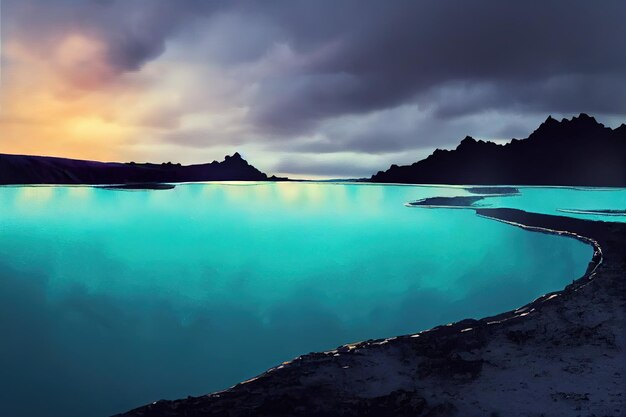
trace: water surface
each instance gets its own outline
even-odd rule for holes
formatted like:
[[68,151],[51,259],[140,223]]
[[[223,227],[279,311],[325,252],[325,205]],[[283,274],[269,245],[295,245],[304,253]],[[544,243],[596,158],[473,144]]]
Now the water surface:
[[[584,273],[592,249],[576,240],[526,231],[476,216],[472,210],[407,208],[405,202],[436,196],[470,195],[460,188],[310,183],[214,184],[182,184],[172,190],[126,191],[78,187],[0,187],[0,331],[4,337],[0,349],[0,398],[5,416],[104,416],[162,398],[177,398],[222,389],[302,353],[331,349],[343,343],[410,333],[466,317],[480,317],[520,306],[540,295],[558,289]],[[601,191],[523,188],[521,196],[487,198],[486,202],[552,213],[564,200],[572,207],[618,204]]]

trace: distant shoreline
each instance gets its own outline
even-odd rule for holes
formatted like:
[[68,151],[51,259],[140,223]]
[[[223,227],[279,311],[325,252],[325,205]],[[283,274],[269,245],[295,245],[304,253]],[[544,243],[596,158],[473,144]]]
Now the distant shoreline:
[[[197,184],[208,183],[278,183],[282,182],[299,183],[305,183],[336,184],[340,185],[349,184],[368,186],[393,186],[412,187],[435,188],[439,187],[463,189],[484,186],[479,184],[435,184],[389,183],[364,182],[350,179],[342,180],[320,180],[292,179],[288,178],[275,180],[271,179],[261,180],[211,180],[189,181],[174,181],[154,182],[157,183],[167,183],[175,185]],[[626,190],[626,187],[616,186],[603,186],[599,187],[591,186],[540,185],[508,184],[493,184],[488,187],[544,188],[550,188],[580,190],[605,191]],[[0,187],[38,187],[42,186],[75,187],[87,187],[110,186],[120,185],[120,183],[24,183],[6,184],[0,183]]]

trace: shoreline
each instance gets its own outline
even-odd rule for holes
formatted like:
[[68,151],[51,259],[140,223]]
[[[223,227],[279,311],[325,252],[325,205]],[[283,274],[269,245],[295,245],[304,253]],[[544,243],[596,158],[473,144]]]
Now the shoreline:
[[626,408],[626,345],[626,283],[624,279],[626,268],[626,224],[586,220],[525,212],[520,210],[477,208],[476,215],[535,232],[555,234],[576,239],[593,246],[594,253],[585,274],[561,290],[546,294],[517,309],[477,320],[467,319],[414,334],[343,345],[334,350],[303,355],[226,390],[204,396],[172,401],[160,401],[130,411],[119,416],[308,416],[442,416],[465,415],[519,416],[624,415]]

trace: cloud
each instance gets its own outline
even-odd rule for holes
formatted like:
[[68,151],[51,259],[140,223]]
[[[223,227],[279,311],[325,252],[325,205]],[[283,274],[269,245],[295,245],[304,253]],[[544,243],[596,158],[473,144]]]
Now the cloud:
[[393,153],[381,155],[363,154],[356,152],[337,152],[325,154],[305,153],[294,153],[282,153],[277,161],[270,165],[271,171],[283,175],[287,175],[297,178],[302,178],[308,176],[335,178],[350,178],[367,177],[379,167],[388,165],[395,161],[409,162],[412,157],[419,156],[426,156],[422,153],[416,152],[406,160],[399,153]]
[[[328,119],[318,125],[315,134],[293,138],[289,142],[266,145],[271,149],[280,149],[305,154],[314,154],[329,155],[348,152],[380,156],[379,160],[391,161],[389,163],[400,163],[401,159],[408,164],[428,155],[433,148],[454,148],[467,133],[479,138],[500,140],[525,137],[546,118],[543,114],[520,114],[500,112],[496,110],[489,110],[477,113],[458,113],[454,118],[443,117],[439,114],[440,108],[425,109],[418,105],[410,104],[360,115],[353,115]],[[465,132],[461,137],[458,132]]]
[[622,114],[626,109],[623,104],[626,96],[626,74],[605,75],[601,77],[585,74],[563,74],[544,79],[524,81],[492,81],[476,83],[453,82],[434,89],[420,97],[419,103],[430,103],[437,117],[451,119],[479,111],[508,109],[520,113],[550,113],[573,114],[584,112],[592,114]]
[[[165,143],[179,147],[178,155],[189,155],[188,149],[252,146],[266,150],[259,163],[277,159],[275,153],[352,153],[368,155],[396,155],[403,160],[423,149],[450,146],[467,134],[502,140],[506,134],[527,135],[548,113],[566,115],[588,112],[603,120],[620,121],[626,110],[626,55],[620,42],[626,35],[622,17],[626,12],[626,2],[576,2],[506,3],[494,0],[434,2],[322,1],[212,2],[197,0],[5,0],[2,8],[4,85],[16,91],[2,103],[14,119],[32,117],[10,100],[46,102],[45,109],[82,108],[73,103],[98,95],[81,111],[147,139],[157,147]],[[9,145],[10,149],[49,149],[52,142],[63,141],[62,129],[50,127],[43,140],[38,133],[18,132],[30,145]],[[136,138],[116,138],[113,154],[126,152],[119,144]]]
[[327,177],[343,178],[350,177],[368,176],[375,169],[375,165],[364,165],[353,162],[337,161],[318,161],[299,157],[301,158],[293,158],[285,159],[274,166],[275,172],[292,174],[293,175],[308,175]]
[[[301,45],[304,51],[312,45],[334,42],[339,45],[334,54],[295,74],[265,83],[260,91],[254,111],[258,122],[274,128],[306,128],[314,121],[342,114],[357,114],[390,107],[415,100],[445,86],[482,85],[487,84],[497,90],[500,104],[514,109],[524,97],[520,92],[537,85],[544,87],[548,92],[539,91],[536,99],[530,101],[532,111],[565,111],[572,107],[568,87],[575,87],[576,78],[599,82],[608,75],[624,74],[626,70],[626,54],[620,52],[620,39],[626,32],[620,18],[626,11],[626,5],[616,2],[599,5],[586,2],[569,2],[565,8],[561,2],[546,2],[530,4],[505,4],[492,0],[468,4],[460,2],[424,2],[383,4],[372,2],[343,2],[337,11],[327,2],[316,2],[316,10],[308,12],[313,16],[333,16],[328,20],[320,21],[317,31],[300,13],[283,14],[281,23],[288,27],[296,45]],[[624,98],[622,91],[609,93],[608,104],[600,108],[604,112],[620,112],[624,109],[617,104]],[[473,99],[467,95],[465,101],[474,105],[474,111],[480,111],[485,98],[482,93]],[[545,103],[540,99],[546,94],[552,98]],[[561,87],[550,86],[555,80],[560,80]],[[511,86],[515,95],[507,95]],[[358,23],[352,18],[358,14]]]
[[215,3],[196,0],[185,0],[178,2],[172,2],[165,0],[132,0],[128,1],[112,0],[50,0],[45,2],[38,0],[4,0],[4,19],[9,22],[8,27],[9,36],[16,36],[41,53],[46,53],[49,47],[68,36],[82,36],[96,39],[105,45],[107,63],[115,70],[121,72],[139,70],[142,65],[164,53],[166,40],[182,28],[193,24],[195,20],[210,13]]

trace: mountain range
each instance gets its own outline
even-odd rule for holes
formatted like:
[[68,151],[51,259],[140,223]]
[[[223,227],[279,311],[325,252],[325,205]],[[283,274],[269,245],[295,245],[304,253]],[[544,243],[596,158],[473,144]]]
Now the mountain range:
[[579,116],[558,121],[550,116],[526,139],[514,139],[503,145],[466,136],[454,150],[436,150],[425,159],[406,166],[392,165],[388,170],[379,172],[366,181],[382,183],[465,184],[495,185],[499,184],[581,186],[609,186],[626,187],[626,124],[614,129],[606,127],[587,114],[581,112]]
[[[363,181],[381,183],[511,185],[605,186],[626,187],[626,124],[614,129],[607,127],[582,112],[579,116],[558,121],[550,116],[526,139],[514,139],[503,145],[466,136],[454,150],[437,149],[425,159],[406,166],[392,165],[388,170],[380,172]],[[0,184],[124,184],[234,180],[251,181],[282,180],[286,178],[269,177],[250,164],[237,152],[221,161],[195,165],[139,163],[100,162],[51,157],[0,154]]]

